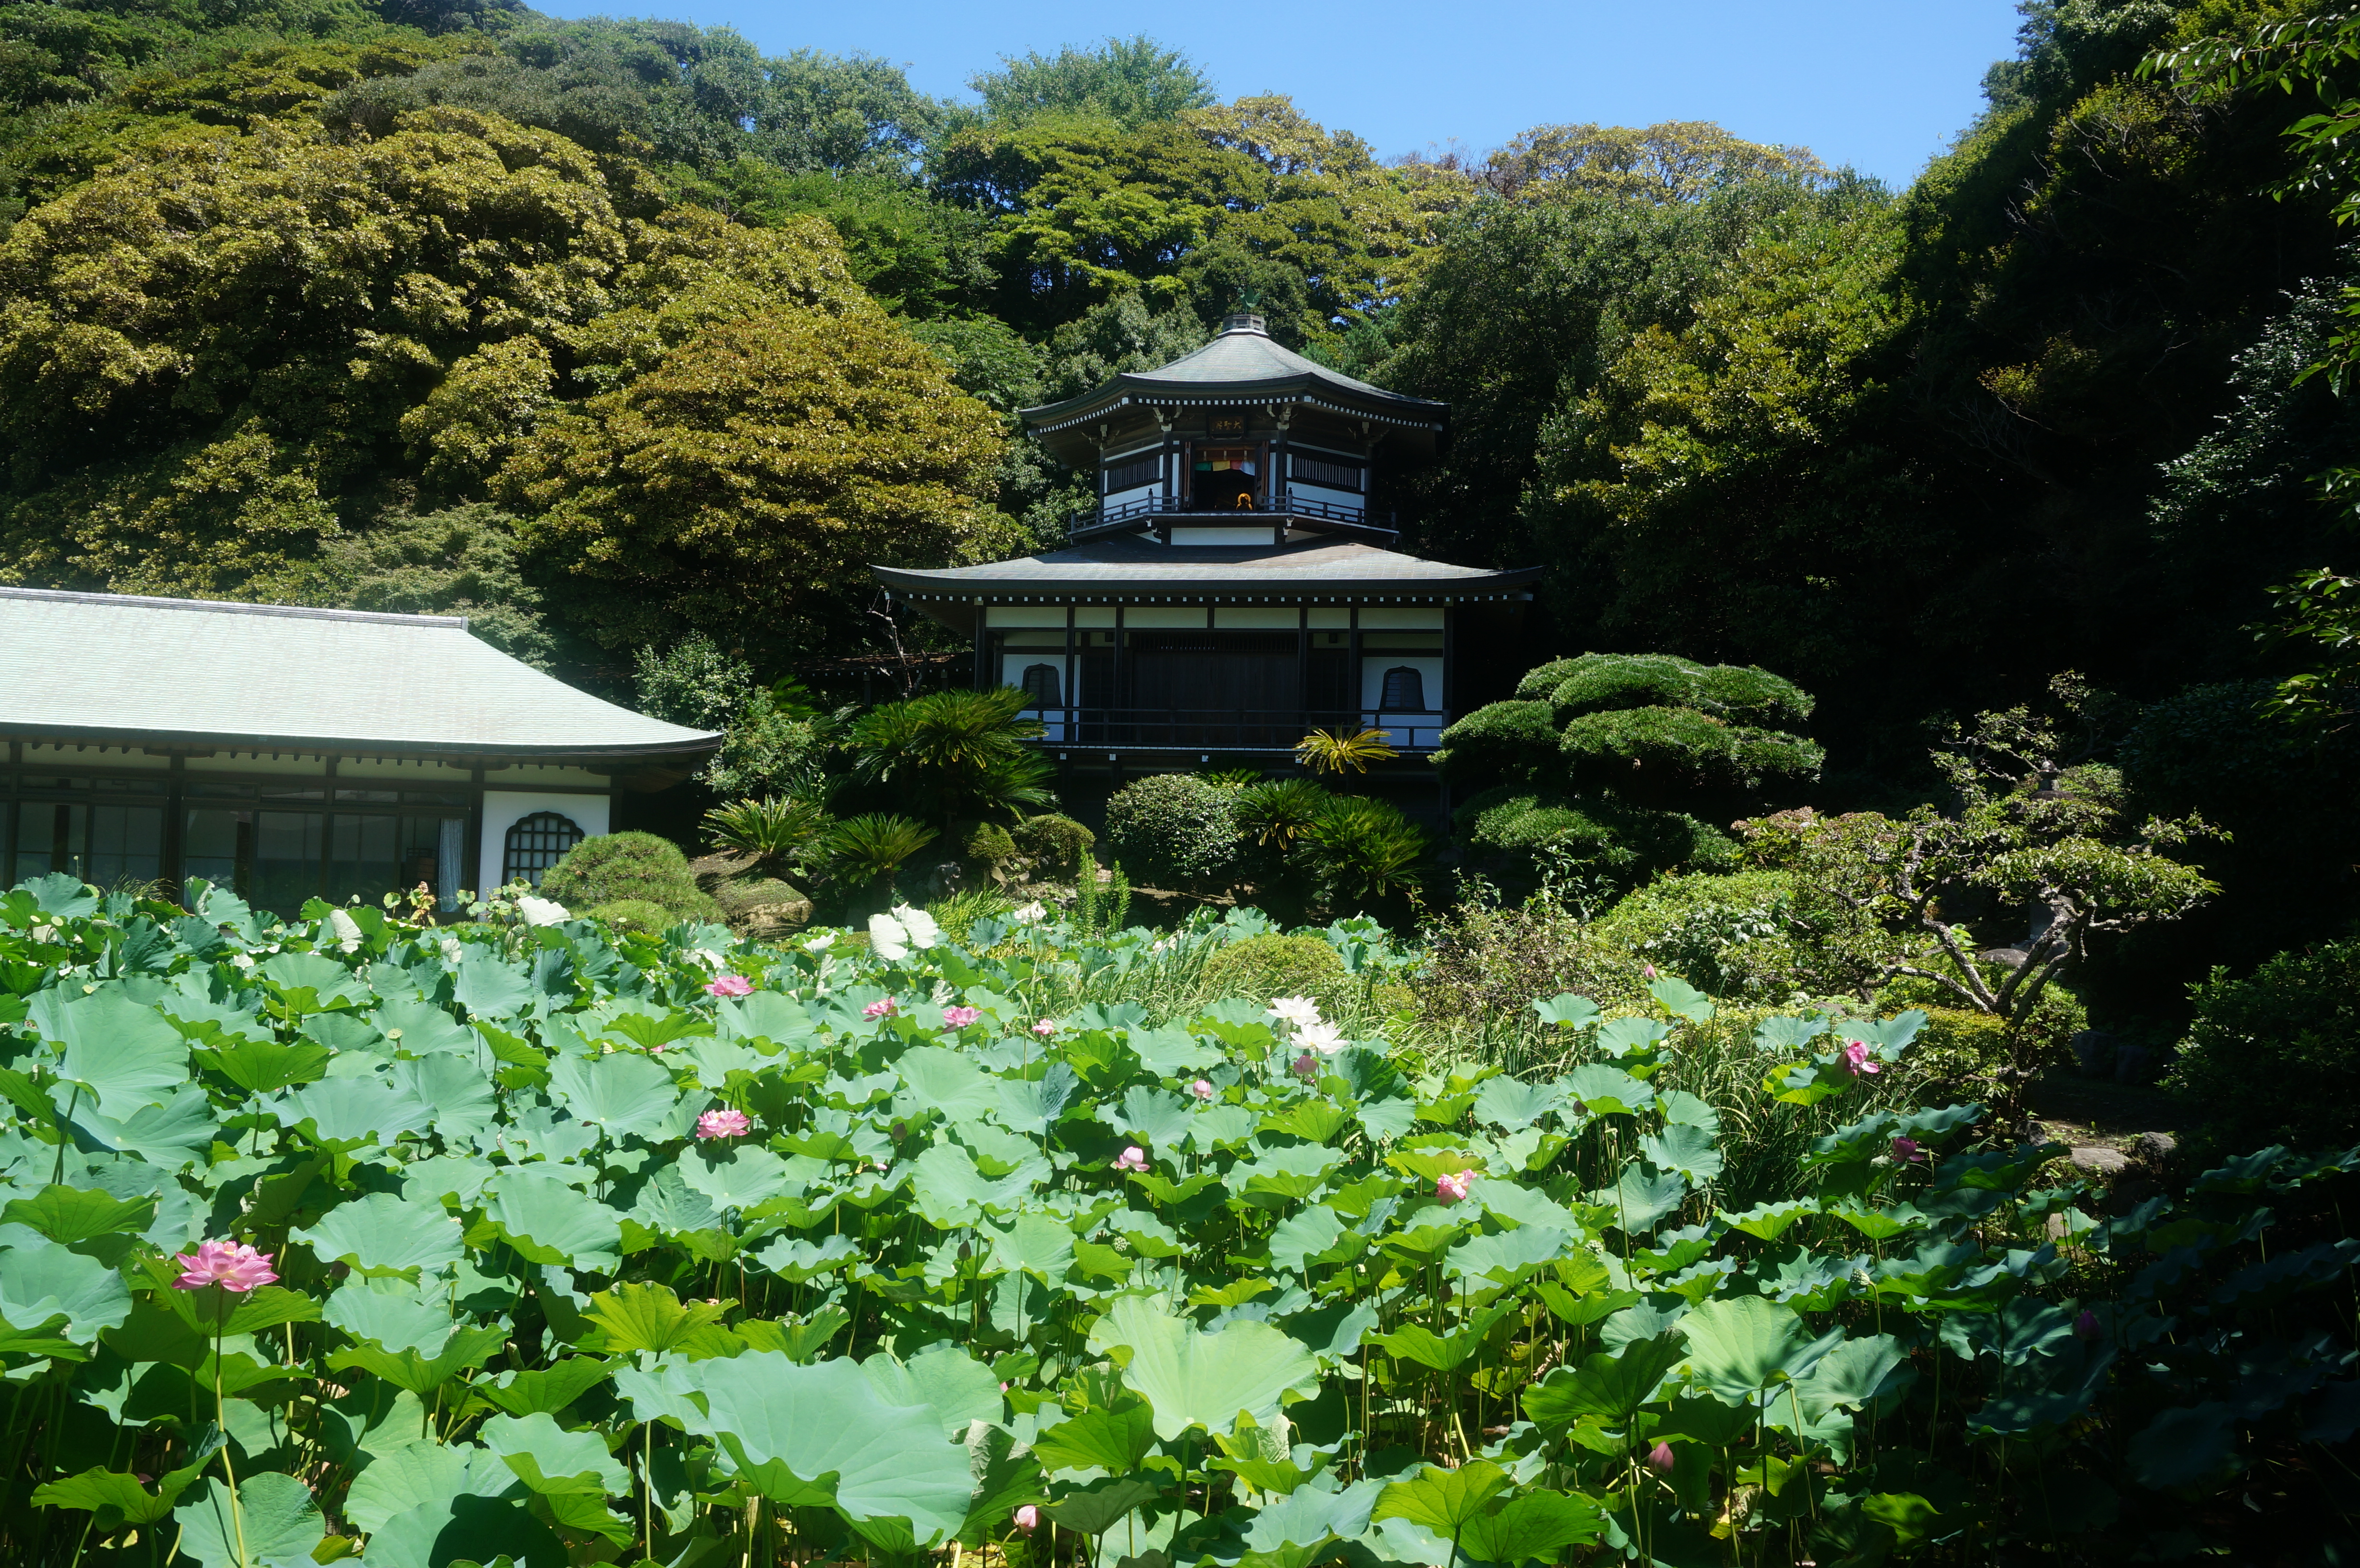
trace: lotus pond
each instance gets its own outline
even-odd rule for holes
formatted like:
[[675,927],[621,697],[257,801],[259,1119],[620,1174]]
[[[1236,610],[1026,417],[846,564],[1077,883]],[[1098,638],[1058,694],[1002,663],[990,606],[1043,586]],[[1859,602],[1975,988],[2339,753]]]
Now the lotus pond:
[[[1655,982],[1648,1015],[1609,1018],[1574,996],[1537,1002],[1570,1067],[1522,1076],[1267,997],[1169,1009],[1159,976],[1253,928],[1251,916],[1161,934],[984,920],[953,933],[914,916],[874,933],[748,947],[713,926],[631,937],[584,920],[431,928],[317,905],[286,924],[200,887],[193,913],[49,877],[0,898],[0,1321],[5,1560],[24,1564],[272,1565],[951,1563],[1183,1565],[2114,1562],[2212,1554],[2289,1563],[2337,1539],[2360,1400],[2342,1192],[2356,1157],[2262,1150],[2126,1206],[2056,1176],[2055,1149],[2012,1142],[1972,1105],[1910,1106],[1894,1094],[1919,1019],[1806,1012],[1754,1028],[1743,1095],[1713,1100],[1673,1085],[1711,1002],[1675,979]],[[1772,1127],[1806,1138],[1789,1192],[1743,1191],[1730,1149]],[[1362,975],[1413,960],[1360,921],[1317,933]]]

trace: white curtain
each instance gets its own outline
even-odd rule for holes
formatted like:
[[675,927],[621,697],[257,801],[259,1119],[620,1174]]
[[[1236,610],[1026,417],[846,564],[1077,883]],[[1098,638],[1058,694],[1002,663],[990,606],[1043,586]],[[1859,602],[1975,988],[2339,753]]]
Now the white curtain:
[[456,908],[466,822],[460,818],[445,818],[441,821],[437,851],[435,891],[439,909],[446,912]]

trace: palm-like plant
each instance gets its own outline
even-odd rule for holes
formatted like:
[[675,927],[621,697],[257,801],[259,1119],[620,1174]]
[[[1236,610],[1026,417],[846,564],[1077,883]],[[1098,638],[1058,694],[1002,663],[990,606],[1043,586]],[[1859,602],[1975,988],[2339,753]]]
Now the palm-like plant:
[[1240,829],[1263,846],[1284,850],[1295,845],[1335,800],[1322,786],[1306,779],[1294,779],[1254,784],[1241,789],[1237,799],[1235,816]]
[[1371,763],[1396,758],[1399,754],[1390,744],[1390,731],[1369,728],[1350,733],[1314,729],[1298,742],[1295,751],[1300,765],[1316,773],[1336,774],[1349,770],[1365,772]]
[[716,843],[756,856],[759,861],[782,866],[796,859],[828,830],[834,819],[816,802],[789,798],[736,800],[710,810],[704,819],[707,833]]
[[847,741],[861,778],[903,789],[923,810],[945,822],[978,808],[1021,813],[1024,808],[1048,802],[1048,767],[1022,743],[1044,733],[1040,722],[1020,716],[1032,699],[1019,689],[1004,687],[988,691],[945,691],[878,707],[855,724]]
[[1318,875],[1331,897],[1376,898],[1414,888],[1420,880],[1419,870],[1428,853],[1425,834],[1389,802],[1353,797],[1332,797],[1303,834],[1305,845],[1317,856]]
[[897,874],[901,866],[938,837],[935,830],[909,817],[882,813],[872,813],[850,818],[835,824],[821,842],[835,874],[845,881],[886,882]]

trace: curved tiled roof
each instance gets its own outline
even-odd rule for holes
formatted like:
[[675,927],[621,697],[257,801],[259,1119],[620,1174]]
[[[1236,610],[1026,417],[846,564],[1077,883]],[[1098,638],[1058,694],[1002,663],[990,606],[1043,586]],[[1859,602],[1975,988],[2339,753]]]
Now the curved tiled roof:
[[1205,399],[1226,394],[1232,400],[1325,396],[1341,408],[1424,428],[1441,427],[1448,406],[1382,389],[1309,360],[1270,339],[1260,316],[1239,315],[1207,344],[1158,369],[1121,373],[1104,386],[1060,402],[1022,410],[1022,417],[1038,429],[1051,430],[1119,402]]
[[1480,594],[1523,587],[1539,578],[1540,568],[1497,570],[1434,562],[1363,544],[1317,539],[1274,546],[1166,546],[1136,538],[1116,538],[999,562],[931,571],[873,566],[874,574],[890,588],[917,595],[1004,597],[1049,593],[1132,598],[1143,593],[1358,597],[1391,593],[1426,598]]
[[538,671],[468,634],[464,617],[399,615],[0,587],[0,734],[26,737],[501,757],[617,759],[686,757],[712,750],[721,737],[634,713]]

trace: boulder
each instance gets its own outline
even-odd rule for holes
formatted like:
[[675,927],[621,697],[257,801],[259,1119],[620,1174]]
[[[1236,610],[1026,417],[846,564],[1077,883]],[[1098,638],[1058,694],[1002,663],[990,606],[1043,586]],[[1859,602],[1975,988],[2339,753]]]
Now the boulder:
[[2068,1156],[2070,1162],[2079,1170],[2103,1180],[2111,1180],[2129,1169],[2132,1162],[2129,1157],[2118,1150],[2102,1146],[2086,1146],[2070,1149]]

